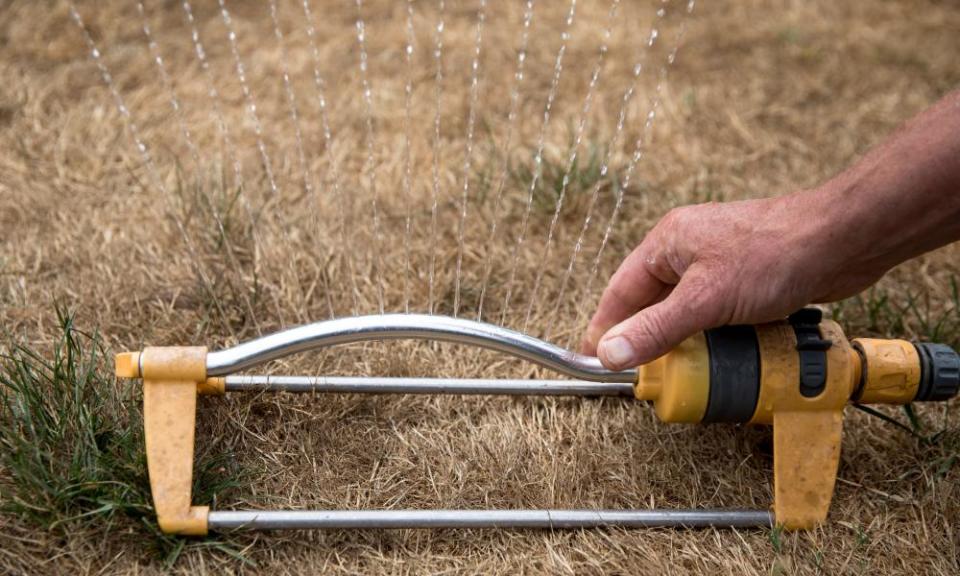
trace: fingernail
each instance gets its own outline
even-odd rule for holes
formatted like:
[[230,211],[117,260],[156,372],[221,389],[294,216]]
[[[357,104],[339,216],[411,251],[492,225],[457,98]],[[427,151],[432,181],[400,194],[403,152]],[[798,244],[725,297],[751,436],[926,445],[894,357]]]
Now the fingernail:
[[601,342],[600,346],[603,355],[608,362],[619,367],[625,367],[631,365],[634,361],[636,354],[634,349],[630,342],[625,337],[619,336]]

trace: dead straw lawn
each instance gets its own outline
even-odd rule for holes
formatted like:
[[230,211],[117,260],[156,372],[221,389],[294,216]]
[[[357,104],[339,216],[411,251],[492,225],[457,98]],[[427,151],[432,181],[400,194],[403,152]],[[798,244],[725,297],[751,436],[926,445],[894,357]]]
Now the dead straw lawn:
[[[618,115],[659,2],[621,3],[566,187],[563,182],[610,6],[603,0],[579,2],[543,144],[542,178],[530,186],[567,5],[537,1],[519,97],[512,98],[525,2],[489,2],[483,33],[471,155],[467,155],[477,3],[446,2],[439,129],[436,133],[435,3],[414,2],[412,65],[405,64],[406,4],[375,0],[362,4],[370,102],[365,101],[354,2],[312,2],[323,107],[314,77],[315,58],[300,1],[278,1],[282,47],[275,36],[268,2],[228,1],[251,98],[245,97],[217,3],[196,0],[192,9],[209,68],[201,66],[180,2],[148,2],[144,15],[157,46],[151,51],[136,2],[78,2],[77,8],[131,117],[123,116],[65,2],[12,1],[0,5],[0,381],[0,572],[13,574],[290,573],[957,574],[960,570],[960,426],[955,405],[885,411],[909,429],[848,409],[839,480],[828,526],[800,535],[767,530],[421,531],[349,531],[230,535],[184,541],[157,535],[145,485],[137,390],[110,376],[111,353],[151,344],[224,346],[299,323],[343,315],[427,309],[474,318],[483,300],[483,318],[574,346],[606,278],[659,217],[676,205],[781,194],[820,183],[960,82],[960,10],[953,2],[704,1],[685,19],[685,2],[670,1],[617,136]],[[770,431],[732,426],[688,427],[658,424],[648,407],[632,401],[461,397],[236,395],[199,402],[197,499],[222,508],[767,507],[771,498]],[[956,246],[900,266],[868,293],[832,308],[849,333],[960,342]],[[535,377],[548,373],[492,353],[445,345],[394,342],[295,357],[270,367],[273,373]],[[592,266],[621,189],[623,200],[595,275]],[[687,34],[667,77],[660,72],[685,25]],[[587,214],[592,215],[567,284],[570,256]],[[549,250],[545,247],[560,194],[564,197]],[[638,138],[644,155],[629,170]],[[656,120],[647,133],[643,123],[653,107]],[[460,227],[466,177],[467,216]]]

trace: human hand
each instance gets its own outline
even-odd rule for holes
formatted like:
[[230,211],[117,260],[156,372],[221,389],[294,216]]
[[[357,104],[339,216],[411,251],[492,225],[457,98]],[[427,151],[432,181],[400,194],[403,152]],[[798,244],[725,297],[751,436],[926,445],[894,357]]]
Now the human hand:
[[598,355],[605,366],[616,371],[654,360],[697,332],[722,325],[757,323],[779,319],[810,303],[836,300],[853,295],[875,282],[890,267],[885,261],[857,262],[857,245],[845,245],[825,221],[836,205],[832,205],[831,190],[823,189],[768,199],[694,205],[672,210],[655,226],[612,276],[590,323],[583,345],[585,353]]

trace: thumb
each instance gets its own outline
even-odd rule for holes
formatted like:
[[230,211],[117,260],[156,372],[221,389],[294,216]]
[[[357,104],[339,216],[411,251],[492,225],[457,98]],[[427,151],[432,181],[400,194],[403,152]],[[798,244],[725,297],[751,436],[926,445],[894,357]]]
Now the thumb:
[[715,286],[701,273],[689,269],[665,300],[644,309],[612,328],[602,337],[598,346],[598,355],[603,365],[612,370],[622,370],[649,362],[666,353],[697,332],[723,324],[724,308]]

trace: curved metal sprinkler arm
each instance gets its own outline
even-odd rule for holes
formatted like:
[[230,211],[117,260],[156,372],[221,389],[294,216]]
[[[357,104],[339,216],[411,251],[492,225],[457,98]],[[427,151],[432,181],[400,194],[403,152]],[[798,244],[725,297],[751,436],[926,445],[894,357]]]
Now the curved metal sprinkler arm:
[[444,341],[472,345],[499,351],[540,365],[577,379],[601,382],[635,382],[637,375],[636,370],[617,372],[605,369],[597,358],[582,355],[518,332],[493,325],[464,319],[421,314],[388,314],[344,318],[313,323],[252,340],[224,350],[207,353],[207,376],[222,376],[292,354],[342,344],[393,339],[418,339]]

